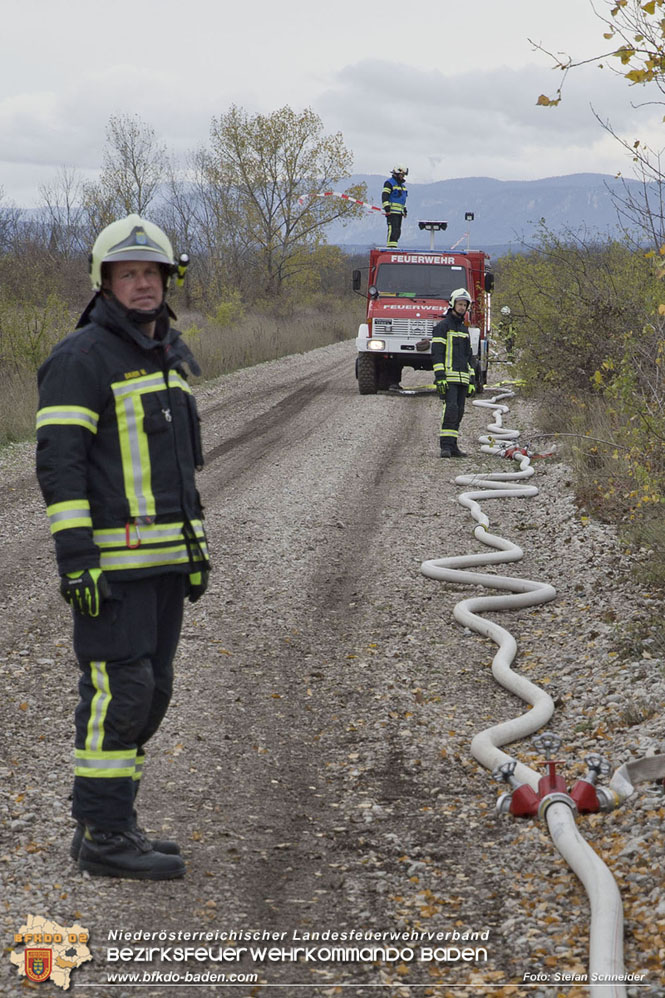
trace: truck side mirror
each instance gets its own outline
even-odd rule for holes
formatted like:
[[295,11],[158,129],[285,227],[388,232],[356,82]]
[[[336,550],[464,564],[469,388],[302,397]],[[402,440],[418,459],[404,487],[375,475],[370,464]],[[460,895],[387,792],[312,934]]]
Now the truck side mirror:
[[352,289],[355,291],[359,291],[361,287],[361,271],[357,269],[352,271]]
[[377,287],[373,285],[368,288],[368,296],[373,299],[377,298],[379,295],[378,289],[376,288]]
[[485,273],[484,284],[485,292],[489,293],[493,290],[494,284],[494,274],[489,271]]

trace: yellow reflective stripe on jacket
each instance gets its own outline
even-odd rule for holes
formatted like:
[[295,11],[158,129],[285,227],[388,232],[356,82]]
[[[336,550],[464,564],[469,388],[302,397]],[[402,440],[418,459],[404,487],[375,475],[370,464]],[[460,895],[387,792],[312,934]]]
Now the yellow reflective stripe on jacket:
[[166,383],[163,375],[160,371],[150,374],[120,382],[111,383],[111,388],[116,400],[124,397],[142,394],[146,392],[166,389]]
[[37,430],[48,425],[79,425],[96,434],[100,414],[84,407],[72,405],[62,406],[45,406],[37,412],[36,425]]
[[471,376],[474,374],[473,369],[468,367],[466,371],[461,371],[453,369],[453,343],[455,338],[464,339],[468,337],[468,333],[465,330],[457,331],[449,329],[446,336],[436,336],[432,338],[432,346],[436,343],[441,344],[444,348],[444,362],[437,362],[433,364],[433,370],[435,373],[440,372],[444,373],[446,380],[452,383],[468,384]]
[[187,381],[176,370],[169,370],[168,381],[169,387],[173,388],[175,387],[180,389],[188,394],[192,394],[191,388]]
[[132,517],[155,515],[155,500],[151,487],[151,468],[147,436],[143,427],[144,410],[141,395],[166,389],[166,383],[163,375],[159,372],[123,382],[115,382],[111,386],[116,402],[116,413],[125,491],[129,504],[129,512]]
[[[144,546],[159,543],[184,542],[183,522],[142,525],[137,526],[130,523],[130,543]],[[127,547],[127,532],[125,527],[119,528],[101,528],[93,530],[93,538],[96,545],[101,548],[108,547]],[[197,539],[203,540],[205,536],[202,521],[194,520],[191,524]]]
[[89,502],[85,499],[79,499],[56,503],[47,507],[47,514],[52,535],[64,529],[79,527],[92,528],[92,522]]
[[136,750],[101,751],[83,750],[75,749],[75,764],[74,771],[76,776],[94,778],[114,778],[127,777],[132,778],[135,770],[135,760]]
[[[100,550],[100,567],[105,571],[148,568],[184,564],[190,564],[190,553],[184,541],[180,545],[147,549],[144,544],[135,549],[128,549]],[[191,559],[195,562],[201,561],[209,556],[206,541],[200,540],[196,551],[192,551]]]

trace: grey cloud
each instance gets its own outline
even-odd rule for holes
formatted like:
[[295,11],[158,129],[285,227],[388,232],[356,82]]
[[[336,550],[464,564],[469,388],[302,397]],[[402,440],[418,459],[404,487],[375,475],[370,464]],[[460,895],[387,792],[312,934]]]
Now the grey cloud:
[[[591,170],[613,173],[611,141],[592,115],[591,104],[620,131],[627,130],[631,138],[642,125],[630,103],[630,88],[613,74],[585,67],[568,76],[563,103],[557,108],[536,107],[536,97],[550,85],[552,95],[560,78],[538,66],[494,68],[449,76],[440,71],[425,71],[381,60],[365,60],[342,69],[329,89],[315,103],[324,120],[342,129],[356,156],[356,165],[367,162],[367,173],[380,169],[377,158],[385,160],[395,156],[418,161],[434,179],[441,179],[441,168],[446,176],[493,175],[523,176],[525,165],[537,176]],[[647,113],[646,128],[653,129],[656,116],[652,110]],[[614,143],[616,162],[621,162],[622,154]],[[374,166],[369,166],[367,150]]]

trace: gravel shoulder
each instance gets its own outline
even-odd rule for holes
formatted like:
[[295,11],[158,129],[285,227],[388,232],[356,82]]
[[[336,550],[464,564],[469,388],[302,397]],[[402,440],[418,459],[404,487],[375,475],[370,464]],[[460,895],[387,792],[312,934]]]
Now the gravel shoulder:
[[[359,396],[353,374],[354,344],[346,342],[234,373],[197,389],[207,460],[199,481],[215,565],[206,599],[187,608],[172,706],[149,751],[139,811],[150,832],[179,837],[189,872],[183,881],[157,884],[103,881],[80,874],[69,859],[71,754],[77,671],[71,650],[69,613],[59,596],[50,536],[33,472],[33,448],[26,444],[0,452],[2,575],[0,579],[0,870],[5,958],[0,963],[0,992],[10,998],[27,993],[6,955],[29,913],[88,928],[93,959],[73,972],[72,992],[102,998],[138,994],[167,998],[184,993],[176,984],[105,985],[109,971],[258,972],[257,984],[198,987],[199,993],[240,998],[271,993],[368,996],[587,995],[585,985],[525,987],[523,974],[582,974],[586,971],[589,915],[586,895],[538,822],[495,816],[499,787],[468,753],[476,731],[521,712],[521,702],[495,685],[489,669],[495,646],[453,622],[452,609],[471,590],[430,581],[419,572],[422,560],[479,551],[469,514],[458,502],[454,474],[510,469],[478,451],[475,442],[489,421],[488,410],[469,407],[461,433],[471,457],[454,463],[437,458],[439,405],[435,397]],[[665,675],[662,649],[651,625],[661,612],[661,596],[640,585],[635,570],[648,553],[626,554],[611,527],[594,521],[576,507],[570,470],[557,458],[537,463],[538,497],[487,502],[491,529],[521,544],[525,556],[512,573],[553,583],[558,599],[545,606],[496,615],[518,637],[517,669],[552,693],[558,709],[549,728],[561,735],[568,784],[585,773],[584,755],[600,751],[615,768],[632,758],[665,751]],[[649,785],[612,814],[579,818],[579,829],[611,868],[621,888],[626,918],[625,963],[648,984],[628,995],[665,995],[661,972],[665,957],[665,800],[661,789]],[[148,963],[106,962],[111,933],[260,932],[293,947],[313,933],[404,933],[398,948],[431,946],[427,933],[450,933],[438,946],[452,947],[464,932],[480,934],[463,944],[486,951],[473,959],[247,960],[174,964],[156,957]],[[505,423],[528,437],[533,425],[530,404],[513,398]],[[530,766],[539,758],[530,742],[510,750]],[[49,998],[61,991],[46,984],[35,987]]]

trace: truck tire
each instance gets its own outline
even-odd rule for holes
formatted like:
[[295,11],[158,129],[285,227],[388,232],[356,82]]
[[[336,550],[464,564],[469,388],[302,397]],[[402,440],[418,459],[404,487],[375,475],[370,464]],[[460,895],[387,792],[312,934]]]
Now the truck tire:
[[360,353],[357,358],[356,367],[356,373],[359,391],[360,395],[377,394],[378,376],[376,361],[377,358],[367,353]]

